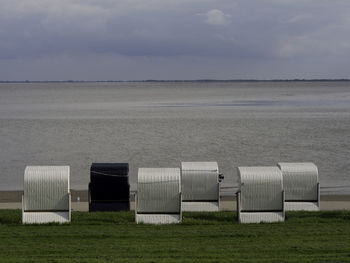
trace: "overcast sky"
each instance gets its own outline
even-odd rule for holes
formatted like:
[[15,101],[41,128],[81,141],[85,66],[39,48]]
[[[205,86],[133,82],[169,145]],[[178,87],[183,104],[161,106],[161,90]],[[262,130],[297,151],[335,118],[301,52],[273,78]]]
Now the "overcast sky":
[[163,0],[0,0],[0,80],[131,80],[154,79],[234,79],[253,78],[257,79],[304,78],[350,78],[350,0]]

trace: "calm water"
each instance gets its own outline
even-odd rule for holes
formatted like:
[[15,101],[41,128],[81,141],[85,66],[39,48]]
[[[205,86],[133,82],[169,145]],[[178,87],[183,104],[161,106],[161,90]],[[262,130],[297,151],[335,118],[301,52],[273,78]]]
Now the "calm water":
[[13,190],[22,189],[23,172],[26,165],[52,165],[69,164],[71,168],[71,187],[77,189],[86,189],[89,179],[89,170],[91,162],[130,162],[131,188],[136,189],[137,171],[138,167],[179,167],[181,161],[218,161],[219,167],[225,176],[224,191],[232,193],[235,189],[237,176],[235,167],[250,165],[274,165],[280,161],[312,161],[318,165],[323,193],[331,192],[350,193],[350,82],[265,82],[261,83],[118,83],[0,84],[0,190]]

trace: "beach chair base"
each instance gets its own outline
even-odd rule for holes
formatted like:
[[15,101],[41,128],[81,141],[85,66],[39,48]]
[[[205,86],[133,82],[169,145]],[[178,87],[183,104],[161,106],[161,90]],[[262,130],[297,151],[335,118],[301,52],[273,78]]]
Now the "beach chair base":
[[136,223],[155,224],[169,224],[180,223],[181,221],[181,215],[179,214],[136,214]]
[[284,214],[281,210],[281,212],[240,212],[239,215],[239,222],[242,223],[249,223],[274,222],[283,222],[284,220]]
[[286,201],[285,204],[285,211],[319,211],[320,209],[318,202],[292,202]]
[[57,223],[70,223],[70,214],[67,210],[67,212],[23,212],[22,219],[22,223],[25,224],[36,224]]
[[219,202],[213,202],[215,201],[207,202],[189,202],[183,201],[181,205],[182,212],[183,211],[204,212],[215,212],[219,211]]

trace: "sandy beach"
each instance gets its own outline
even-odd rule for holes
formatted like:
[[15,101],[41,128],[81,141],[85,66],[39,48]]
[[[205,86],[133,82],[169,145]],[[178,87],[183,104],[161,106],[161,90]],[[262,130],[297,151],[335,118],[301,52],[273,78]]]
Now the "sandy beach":
[[[321,195],[321,211],[350,210],[350,195]],[[22,205],[21,200],[23,191],[0,191],[0,209],[22,209]],[[87,190],[71,190],[72,198],[72,211],[88,211],[88,194]],[[220,211],[236,211],[236,198],[233,196],[221,196],[220,203]],[[135,207],[134,194],[131,194],[131,200],[130,205],[132,211]]]

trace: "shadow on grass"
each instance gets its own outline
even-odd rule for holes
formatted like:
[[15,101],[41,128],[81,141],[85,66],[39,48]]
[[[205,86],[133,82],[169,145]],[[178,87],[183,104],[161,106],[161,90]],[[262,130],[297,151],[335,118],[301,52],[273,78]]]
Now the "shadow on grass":
[[328,219],[335,218],[339,219],[350,220],[350,215],[349,211],[330,211],[328,212],[320,212],[319,216],[322,218],[326,218]]
[[135,219],[134,212],[132,211],[122,211],[120,212],[74,212],[72,216],[72,224],[96,225],[107,224],[131,224],[135,223]]
[[338,222],[344,220],[350,220],[350,212],[348,211],[319,211],[315,212],[307,211],[295,211],[291,212],[286,212],[286,217],[285,219],[287,223],[294,223],[301,222],[305,223],[310,222],[314,223],[318,222],[320,223],[325,222],[329,222],[327,221],[332,220],[334,222]]
[[235,222],[237,222],[237,216],[235,212],[184,212],[183,215],[183,224],[231,224]]
[[21,216],[22,211],[19,209],[7,209],[5,210],[0,210],[0,225],[3,224],[11,225],[12,224],[22,224],[22,214]]

